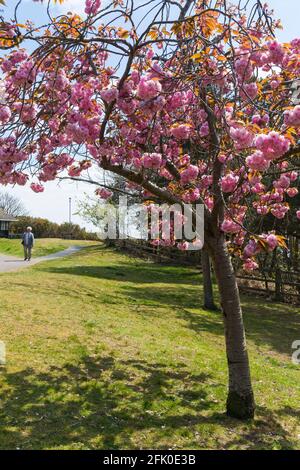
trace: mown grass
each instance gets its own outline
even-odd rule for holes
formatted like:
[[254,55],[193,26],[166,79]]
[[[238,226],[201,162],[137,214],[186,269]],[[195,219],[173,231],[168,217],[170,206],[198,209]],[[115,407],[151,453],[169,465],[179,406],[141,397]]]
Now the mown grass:
[[[78,246],[87,246],[96,243],[92,242],[83,240],[70,240],[55,238],[39,238],[41,239],[36,239],[32,253],[34,257],[46,256],[63,250],[71,246],[77,245]],[[12,239],[0,238],[0,254],[5,254],[14,256],[23,257],[23,247],[20,239]]]
[[258,415],[253,422],[242,422],[226,417],[224,413],[227,376],[221,313],[201,310],[201,279],[196,269],[162,266],[128,257],[112,250],[93,246],[67,258],[40,264],[23,271],[0,275],[1,302],[0,307],[0,338],[7,344],[7,367],[2,369],[0,381],[0,449],[134,449],[145,448],[170,449],[300,449],[300,367],[291,363],[291,343],[300,336],[300,311],[291,306],[271,303],[252,297],[244,297],[243,302]]

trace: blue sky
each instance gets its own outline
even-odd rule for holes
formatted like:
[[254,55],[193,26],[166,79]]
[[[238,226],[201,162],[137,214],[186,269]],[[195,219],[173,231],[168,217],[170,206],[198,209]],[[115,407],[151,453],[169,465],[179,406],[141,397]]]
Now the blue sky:
[[[46,185],[44,193],[36,194],[32,192],[29,188],[20,187],[6,188],[6,190],[21,198],[31,215],[36,216],[45,217],[57,222],[62,222],[68,220],[68,201],[71,196],[73,205],[73,212],[76,212],[76,207],[77,201],[83,198],[85,193],[92,197],[94,190],[92,186],[81,183],[63,183],[51,182]],[[300,15],[300,0],[268,0],[269,6],[275,10],[276,17],[281,18],[284,27],[284,31],[279,31],[277,37],[284,42],[300,36],[299,13]],[[22,8],[24,15],[18,19],[23,22],[25,18],[31,18],[36,24],[40,24],[45,18],[45,5],[27,0],[23,0],[23,4]],[[83,13],[85,0],[65,0],[63,5],[52,7],[53,15],[70,11],[79,13]],[[5,15],[9,16],[17,2],[16,0],[6,0],[7,7],[1,8]],[[90,228],[79,216],[73,215],[72,217],[73,221]]]

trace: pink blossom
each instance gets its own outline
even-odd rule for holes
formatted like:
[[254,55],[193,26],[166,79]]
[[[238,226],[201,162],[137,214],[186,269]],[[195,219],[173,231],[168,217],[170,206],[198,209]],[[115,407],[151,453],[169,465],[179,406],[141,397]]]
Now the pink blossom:
[[141,159],[142,164],[145,168],[156,169],[160,168],[160,167],[162,163],[162,155],[159,153],[144,153]]
[[207,119],[208,116],[205,110],[204,109],[200,109],[197,113],[197,119],[202,123],[204,123]]
[[296,105],[292,110],[289,110],[284,112],[284,116],[285,124],[289,126],[299,127],[300,125],[300,105]]
[[137,95],[143,100],[148,100],[154,98],[159,95],[162,89],[162,87],[158,79],[146,79],[144,76],[140,81],[137,90]]
[[233,221],[232,219],[225,219],[222,224],[221,226],[221,230],[227,233],[236,233],[240,231],[241,230],[241,226]]
[[194,96],[189,97],[188,93],[178,91],[174,93],[168,98],[167,107],[168,111],[171,111],[176,110],[182,107],[190,101],[193,97]]
[[269,246],[269,248],[272,252],[278,245],[278,242],[277,237],[273,234],[268,234],[265,239],[267,242]]
[[298,177],[298,175],[297,171],[292,171],[289,173],[289,177],[291,181],[292,182],[296,181]]
[[180,242],[177,244],[177,248],[182,251],[187,251],[189,248],[189,242],[185,241],[184,242]]
[[72,167],[71,165],[68,171],[68,175],[72,177],[75,177],[80,176],[82,170],[83,169],[79,166],[72,165]]
[[277,65],[281,65],[283,61],[285,54],[285,52],[283,46],[275,40],[273,41],[272,41],[267,44],[269,52],[269,57],[272,62]]
[[0,120],[2,124],[4,124],[8,122],[10,120],[11,116],[11,112],[8,106],[0,106]]
[[99,11],[101,4],[101,0],[86,0],[85,5],[85,13],[88,15],[95,15]]
[[28,54],[25,50],[21,49],[18,50],[13,52],[10,57],[9,57],[2,61],[1,66],[1,68],[3,72],[7,72],[11,71],[14,66],[21,62],[22,62],[28,58]]
[[106,188],[98,188],[95,192],[95,194],[99,196],[101,198],[106,200],[107,199],[111,197],[113,193],[112,191]]
[[152,59],[154,55],[154,51],[152,49],[148,49],[147,53],[146,54],[146,58],[148,59]]
[[23,186],[27,183],[28,179],[28,176],[25,174],[21,172],[14,172],[13,177],[13,182],[19,185]]
[[137,100],[131,100],[118,99],[117,104],[121,111],[127,115],[130,115],[134,113],[137,107]]
[[253,68],[250,61],[248,57],[241,57],[235,61],[235,69],[240,79],[246,80],[250,79],[253,73]]
[[198,200],[200,196],[200,192],[198,188],[192,188],[194,189],[190,189],[183,194],[182,198],[185,203],[190,203],[194,202]]
[[195,250],[199,250],[203,248],[203,240],[197,239],[192,242],[192,249]]
[[300,221],[300,210],[297,210],[296,212],[296,216]]
[[203,123],[200,128],[199,133],[201,137],[205,137],[209,135],[209,125],[207,121]]
[[262,183],[258,183],[256,184],[251,188],[251,192],[255,194],[259,194],[263,192],[264,192],[265,188],[265,187]]
[[213,209],[214,205],[213,197],[206,197],[204,201],[206,206],[210,212]]
[[11,54],[11,59],[10,59],[13,64],[14,65],[15,65],[28,59],[28,53],[26,50],[22,49],[18,49]]
[[260,215],[266,215],[268,212],[268,207],[264,205],[258,205],[256,208],[257,213]]
[[[274,187],[280,187],[286,189],[290,186],[290,179],[285,175],[281,175],[278,181],[273,183]],[[278,185],[275,184],[278,183]]]
[[100,93],[101,97],[108,103],[110,103],[117,99],[119,93],[117,88],[115,87],[104,90],[103,89]]
[[23,104],[19,103],[20,115],[22,122],[27,123],[29,123],[35,119],[37,114],[37,109],[35,105],[27,104]]
[[257,125],[261,127],[263,127],[269,123],[269,116],[270,115],[266,114],[262,116],[258,115],[254,115],[252,118],[252,123]]
[[286,191],[289,197],[295,197],[298,193],[299,192],[297,188],[293,187],[294,188],[288,188],[287,191]]
[[180,162],[180,163],[182,166],[190,164],[190,156],[187,154],[185,154],[181,157]]
[[208,175],[204,174],[206,175],[202,175],[201,180],[201,182],[204,188],[207,188],[212,185],[213,179],[212,175]]
[[192,181],[196,179],[199,173],[199,169],[198,167],[194,165],[190,165],[189,167],[182,171],[180,176],[181,178],[181,183],[184,184],[190,183]]
[[255,82],[251,82],[253,83],[246,84],[245,83],[241,89],[241,97],[244,99],[249,99],[254,100],[258,93],[258,88]]
[[279,203],[275,203],[271,209],[272,216],[273,214],[275,218],[282,219],[283,219],[288,211],[289,211],[289,207]]
[[258,150],[246,158],[246,163],[248,167],[254,170],[263,171],[269,168],[271,162],[267,160],[264,155],[260,150]]
[[133,70],[131,73],[130,79],[131,78],[135,86],[137,86],[140,80],[140,75],[138,71],[137,70]]
[[58,118],[56,117],[52,117],[54,118],[49,119],[48,124],[49,128],[54,132],[56,132],[58,131],[60,126],[60,122]]
[[247,259],[246,259],[243,265],[243,269],[246,271],[252,271],[258,269],[259,266],[258,265],[255,261],[249,258]]
[[253,135],[251,131],[250,131],[245,127],[231,127],[230,130],[230,135],[234,142],[237,149],[244,149],[248,147],[251,147],[253,143]]
[[292,47],[298,49],[296,48],[300,48],[300,38],[296,38],[291,41],[291,45]]
[[32,183],[30,186],[30,187],[34,192],[39,193],[44,191],[44,187],[41,184],[37,183]]
[[251,239],[245,247],[243,253],[244,258],[246,259],[256,255],[259,251],[259,248],[256,241],[252,239]]
[[161,168],[160,172],[159,173],[160,175],[168,180],[172,180],[173,178],[172,174],[165,168]]
[[239,180],[239,178],[238,176],[233,174],[234,173],[228,173],[228,174],[221,178],[221,185],[222,191],[226,193],[233,192]]
[[34,62],[31,60],[27,60],[26,62],[22,62],[18,69],[17,70],[13,78],[14,82],[18,85],[29,84],[33,82],[36,76],[37,71],[36,70]]
[[278,158],[285,154],[289,150],[290,146],[290,141],[285,136],[281,135],[278,132],[272,131],[267,134],[258,134],[254,140],[254,144],[264,155],[266,159],[271,160]]
[[54,75],[54,86],[55,90],[60,91],[61,91],[65,90],[68,86],[70,82],[69,81],[64,70],[59,70],[57,74]]
[[188,139],[191,133],[191,128],[189,125],[185,124],[181,124],[172,128],[171,129],[171,134],[176,138],[180,140],[184,140]]

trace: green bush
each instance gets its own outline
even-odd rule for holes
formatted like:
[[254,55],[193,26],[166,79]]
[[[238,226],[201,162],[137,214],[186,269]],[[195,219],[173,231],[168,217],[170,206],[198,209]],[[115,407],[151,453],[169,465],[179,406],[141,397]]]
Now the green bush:
[[97,239],[97,234],[88,232],[84,229],[86,228],[82,228],[77,224],[67,223],[59,224],[52,222],[47,219],[42,218],[38,218],[27,216],[22,216],[24,217],[19,217],[17,221],[12,223],[11,228],[11,232],[12,236],[21,234],[25,231],[27,226],[32,226],[34,234],[36,238],[63,238],[67,239],[88,240],[93,240]]

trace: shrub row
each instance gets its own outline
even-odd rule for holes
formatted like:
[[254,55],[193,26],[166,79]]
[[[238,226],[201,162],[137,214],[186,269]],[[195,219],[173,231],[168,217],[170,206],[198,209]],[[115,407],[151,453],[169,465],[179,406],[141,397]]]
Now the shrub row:
[[43,218],[38,218],[27,216],[19,217],[17,221],[12,223],[10,232],[12,236],[20,234],[24,232],[27,226],[32,226],[34,234],[36,238],[63,238],[67,239],[88,240],[96,240],[97,236],[95,233],[87,232],[85,228],[81,228],[78,224],[68,223],[67,222],[60,224],[55,223]]

